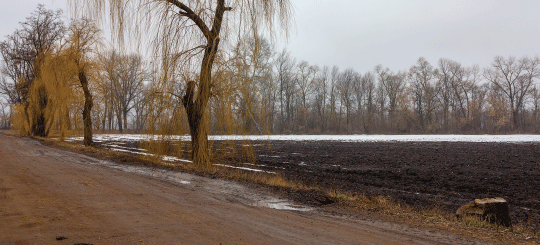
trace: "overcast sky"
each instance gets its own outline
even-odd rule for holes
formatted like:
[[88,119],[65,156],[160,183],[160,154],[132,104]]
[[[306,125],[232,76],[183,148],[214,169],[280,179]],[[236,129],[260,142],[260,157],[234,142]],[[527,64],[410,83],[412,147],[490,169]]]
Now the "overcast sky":
[[[483,67],[488,66],[496,55],[520,57],[524,55],[535,56],[540,54],[540,1],[536,0],[412,0],[363,0],[291,0],[295,7],[295,20],[287,48],[295,58],[319,65],[336,65],[342,69],[351,68],[363,73],[380,64],[395,71],[408,69],[420,56],[425,57],[434,67],[439,58],[449,58],[467,65],[479,64]],[[2,40],[20,26],[18,22],[23,21],[36,7],[38,3],[43,3],[48,8],[66,8],[66,0],[29,0],[21,1],[1,0],[0,17],[0,36]]]

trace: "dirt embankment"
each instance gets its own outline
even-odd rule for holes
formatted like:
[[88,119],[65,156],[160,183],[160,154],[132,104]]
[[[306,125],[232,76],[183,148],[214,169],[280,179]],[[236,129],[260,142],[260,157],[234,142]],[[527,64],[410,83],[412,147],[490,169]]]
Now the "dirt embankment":
[[415,229],[370,218],[355,220],[323,216],[314,211],[308,212],[286,211],[253,206],[248,203],[258,199],[257,195],[267,196],[234,183],[177,173],[173,174],[161,171],[154,172],[150,169],[138,168],[132,173],[117,165],[109,165],[99,160],[42,146],[39,141],[0,134],[0,244],[75,244],[79,243],[98,244],[446,244],[476,244],[466,239],[440,233]]

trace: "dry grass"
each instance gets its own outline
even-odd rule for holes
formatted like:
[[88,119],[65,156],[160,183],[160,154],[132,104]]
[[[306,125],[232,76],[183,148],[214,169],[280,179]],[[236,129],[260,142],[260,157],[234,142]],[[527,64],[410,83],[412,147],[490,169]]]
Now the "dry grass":
[[100,148],[88,147],[78,144],[47,139],[39,139],[45,144],[89,155],[100,159],[109,160],[125,164],[150,166],[192,173],[213,178],[221,178],[244,182],[277,189],[288,192],[313,192],[322,193],[338,207],[345,212],[365,213],[386,219],[418,227],[447,231],[478,239],[505,244],[540,244],[540,232],[530,230],[519,224],[509,228],[498,226],[487,222],[475,217],[470,217],[458,219],[452,214],[438,208],[422,209],[399,203],[390,197],[380,196],[357,195],[311,186],[307,186],[297,180],[289,180],[278,174],[255,173],[222,167],[215,167],[207,169],[199,169],[191,164],[174,164],[162,161],[158,156],[142,156],[120,152],[116,152]]
[[532,231],[520,224],[507,228],[490,223],[478,217],[466,217],[458,219],[452,214],[438,208],[424,209],[415,208],[408,205],[401,204],[390,197],[378,196],[354,195],[332,191],[326,193],[330,196],[344,207],[360,212],[365,212],[396,221],[419,227],[438,229],[464,235],[464,236],[505,244],[540,244],[540,232],[536,231]]

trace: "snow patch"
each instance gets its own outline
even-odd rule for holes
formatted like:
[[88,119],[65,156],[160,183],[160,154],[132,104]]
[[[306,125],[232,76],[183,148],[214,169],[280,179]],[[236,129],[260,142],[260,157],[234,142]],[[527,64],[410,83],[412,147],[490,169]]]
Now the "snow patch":
[[[330,141],[353,142],[517,142],[540,142],[540,135],[532,135],[525,134],[521,135],[215,135],[209,136],[209,140],[236,140],[269,141]],[[171,140],[190,141],[192,137],[185,135],[178,135],[168,136],[141,134],[97,134],[92,138],[96,141],[108,142],[115,141],[134,141],[165,140]],[[84,137],[68,137],[66,141],[82,141]]]
[[215,166],[219,166],[231,168],[244,170],[248,171],[259,172],[263,172],[271,174],[276,174],[275,172],[260,170],[261,169],[257,169],[242,167],[233,166],[221,164],[212,164]]

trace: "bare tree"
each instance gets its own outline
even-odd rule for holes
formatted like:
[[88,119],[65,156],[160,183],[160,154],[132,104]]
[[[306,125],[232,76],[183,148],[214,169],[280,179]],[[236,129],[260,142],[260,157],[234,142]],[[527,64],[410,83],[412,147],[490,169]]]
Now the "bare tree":
[[128,114],[136,105],[137,98],[142,91],[143,81],[147,79],[147,74],[144,63],[141,56],[137,54],[125,55],[112,51],[101,57],[101,61],[104,73],[104,77],[107,84],[101,85],[109,88],[107,92],[110,96],[109,101],[115,111],[117,118],[118,128],[121,132],[128,127]]
[[386,122],[387,100],[388,96],[385,94],[387,93],[384,85],[384,81],[389,80],[390,72],[389,68],[382,68],[382,65],[377,65],[375,68],[375,72],[378,82],[376,88],[376,98],[378,113],[378,127],[382,129],[386,128]]
[[519,117],[520,115],[520,111],[523,107],[526,96],[527,96],[532,88],[535,81],[540,75],[540,68],[539,70],[540,60],[538,57],[532,58],[524,57],[518,60],[514,57],[509,57],[507,60],[500,56],[496,56],[490,68],[485,69],[484,76],[494,86],[500,89],[508,100],[511,112],[512,124],[514,130],[521,128]]
[[135,115],[134,122],[135,120],[134,127],[136,133],[140,132],[145,127],[150,107],[149,108],[151,96],[152,91],[149,85],[143,83],[139,91],[136,95],[134,106]]
[[233,75],[235,77],[239,94],[239,113],[244,125],[245,132],[253,132],[254,128],[259,133],[268,132],[271,127],[271,123],[273,120],[272,112],[275,106],[274,103],[277,92],[274,86],[272,75],[273,62],[272,59],[274,54],[273,48],[267,40],[263,37],[254,38],[249,35],[239,41],[234,50],[233,65],[235,71]]
[[315,75],[318,69],[318,68],[314,66],[310,66],[307,61],[302,61],[297,65],[298,71],[298,75],[296,78],[296,82],[300,93],[301,105],[303,108],[307,108],[309,95],[312,93],[315,83]]
[[[447,95],[447,102],[443,96],[443,104],[444,116],[443,120],[450,120],[447,114],[448,107],[453,107],[453,119],[459,131],[472,130],[474,119],[477,111],[482,109],[483,94],[480,89],[479,85],[481,73],[478,66],[468,67],[462,67],[461,64],[455,61],[444,59],[439,59],[439,83],[449,83],[444,85],[438,85],[443,87],[442,89],[446,90],[448,85],[450,90]],[[448,102],[448,106],[444,104]]]
[[370,133],[372,128],[373,120],[375,116],[376,105],[375,100],[375,92],[376,94],[375,87],[376,87],[375,82],[375,76],[370,72],[363,74],[362,78],[363,94],[364,101],[363,104],[365,107],[365,115],[363,118],[363,129],[365,133]]
[[438,92],[434,84],[435,71],[425,58],[422,57],[418,59],[417,64],[410,68],[409,77],[413,91],[413,95],[415,103],[415,108],[417,112],[419,122],[421,130],[425,130],[427,126],[433,126],[434,118],[434,112],[436,108],[436,99]]
[[313,92],[315,84],[315,76],[318,70],[318,67],[309,65],[309,63],[305,61],[301,61],[297,66],[297,73],[295,77],[297,91],[299,96],[298,97],[299,101],[297,123],[299,127],[305,129],[307,125],[306,124],[309,111],[309,101],[310,97]]
[[290,127],[290,123],[292,122],[293,114],[294,86],[293,72],[293,68],[295,65],[295,61],[291,58],[289,53],[284,49],[278,56],[276,60],[276,77],[279,89],[280,113],[280,128],[281,132],[289,131]]
[[330,76],[330,81],[329,102],[330,120],[330,124],[334,131],[340,132],[339,131],[340,126],[339,123],[339,118],[337,112],[338,101],[337,101],[339,97],[338,90],[339,77],[340,75],[339,69],[336,65],[332,69]]
[[384,94],[388,100],[388,108],[389,126],[390,130],[395,130],[397,108],[398,104],[398,98],[403,91],[405,86],[405,80],[406,74],[402,73],[395,74],[388,69],[390,68],[383,68],[379,64],[375,69],[376,73],[378,74],[381,85],[384,90]]
[[345,106],[347,131],[350,131],[350,126],[351,114],[354,101],[354,87],[356,82],[357,84],[360,79],[360,75],[352,69],[346,69],[341,75],[337,86],[339,93],[342,105]]
[[446,59],[439,59],[438,64],[438,80],[437,85],[440,91],[439,96],[441,97],[442,109],[442,127],[445,132],[449,132],[450,108],[453,102],[453,87],[452,85],[456,83],[460,76],[461,70],[460,65],[450,60]]
[[326,113],[327,109],[328,93],[329,81],[328,77],[329,75],[329,68],[325,65],[317,74],[315,89],[315,97],[314,104],[317,115],[318,114],[321,132],[325,132],[327,128],[327,117]]

